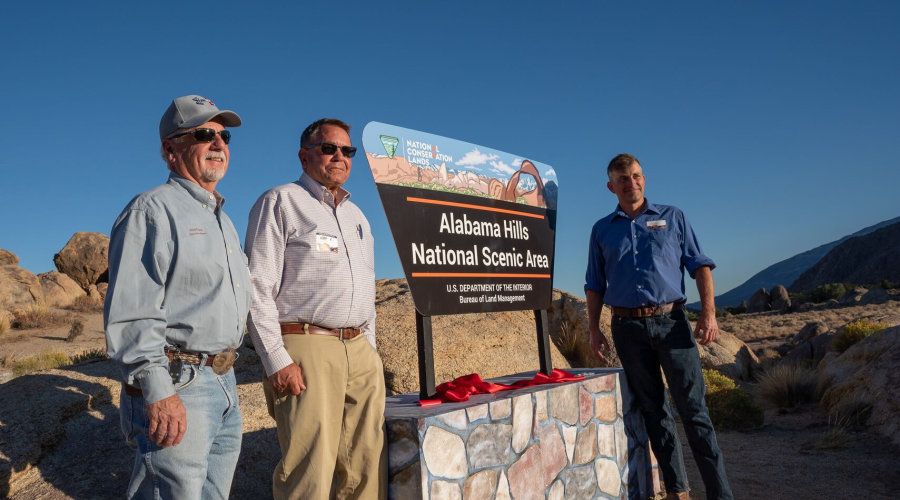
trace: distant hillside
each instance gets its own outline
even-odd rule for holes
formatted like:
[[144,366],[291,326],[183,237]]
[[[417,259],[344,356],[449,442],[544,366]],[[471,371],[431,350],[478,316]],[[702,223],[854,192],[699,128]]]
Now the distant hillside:
[[836,246],[818,262],[807,270],[787,289],[791,292],[802,292],[809,291],[820,285],[834,283],[873,284],[885,279],[892,282],[900,281],[900,223],[896,223],[863,236],[851,238]]
[[[742,300],[748,300],[754,292],[763,287],[769,290],[776,285],[787,285],[795,282],[803,272],[812,267],[835,247],[851,238],[867,235],[892,224],[900,223],[900,216],[863,229],[850,235],[799,254],[772,265],[756,274],[737,287],[716,297],[716,307],[739,306]],[[688,304],[689,308],[700,309],[700,302]]]

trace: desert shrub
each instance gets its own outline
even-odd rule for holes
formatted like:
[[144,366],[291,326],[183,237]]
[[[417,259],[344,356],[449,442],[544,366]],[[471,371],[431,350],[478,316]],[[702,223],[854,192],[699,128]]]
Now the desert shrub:
[[685,309],[686,314],[689,321],[695,322],[699,320],[699,313],[689,309]]
[[70,306],[68,306],[68,309],[76,312],[89,313],[102,312],[104,307],[102,302],[96,300],[88,295],[84,295],[75,298]]
[[724,307],[724,310],[731,314],[735,315],[740,314],[744,314],[746,311],[746,306],[747,308],[746,302],[742,302],[742,304],[738,306]]
[[896,288],[900,288],[900,283],[893,283],[891,282],[886,279],[882,279],[879,283],[879,286],[884,289],[887,290]]
[[756,395],[766,403],[776,408],[791,408],[803,403],[814,401],[818,399],[818,376],[815,370],[802,364],[785,363],[774,366],[760,376],[756,385]]
[[36,355],[18,359],[12,365],[14,376],[19,376],[24,374],[56,368],[63,366],[71,365],[72,361],[69,356],[59,351],[52,350],[42,352]]
[[71,361],[72,364],[76,364],[88,361],[100,359],[107,359],[108,357],[106,350],[102,348],[95,348],[83,351],[72,356]]
[[870,322],[866,317],[847,324],[836,333],[832,349],[839,354],[844,352],[856,343],[871,335],[876,332],[889,327],[891,325],[884,323],[876,323]]
[[762,426],[764,417],[762,408],[754,403],[748,394],[736,385],[733,381],[716,370],[704,369],[703,374],[706,385],[706,402],[712,423],[717,430],[743,429]]
[[8,318],[5,314],[1,315],[0,316],[0,335],[9,331],[11,327],[11,324]]
[[84,331],[84,326],[83,322],[79,319],[75,319],[72,323],[69,333],[66,339],[68,342],[72,342],[78,338]]
[[553,337],[553,340],[561,354],[570,361],[579,360],[578,343],[577,335],[575,331],[569,329],[567,322],[563,321],[561,324],[561,330],[559,335]]
[[59,313],[51,310],[45,303],[41,302],[30,305],[26,310],[15,312],[12,327],[19,329],[25,329],[46,328],[65,324],[68,320],[65,315]]
[[853,285],[838,283],[833,283],[831,284],[822,285],[812,290],[807,294],[811,302],[816,303],[821,303],[826,302],[831,299],[840,300],[846,292],[848,290],[853,288]]

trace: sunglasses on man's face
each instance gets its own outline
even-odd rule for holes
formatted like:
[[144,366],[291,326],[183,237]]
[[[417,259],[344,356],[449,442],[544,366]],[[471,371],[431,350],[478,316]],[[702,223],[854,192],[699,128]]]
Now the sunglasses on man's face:
[[335,155],[339,148],[344,157],[352,158],[356,155],[357,147],[347,146],[341,146],[331,143],[324,142],[310,145],[303,149],[311,149],[319,146],[323,154],[328,155]]
[[214,141],[216,134],[219,134],[226,145],[230,144],[231,133],[227,130],[223,130],[218,132],[212,129],[206,128],[202,128],[185,132],[171,136],[167,139],[174,139],[186,135],[193,135],[193,138],[198,142],[203,142],[208,143]]

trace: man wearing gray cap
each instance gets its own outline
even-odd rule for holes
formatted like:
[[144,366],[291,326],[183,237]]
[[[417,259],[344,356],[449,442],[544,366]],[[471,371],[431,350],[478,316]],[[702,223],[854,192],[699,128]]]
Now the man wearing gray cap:
[[122,427],[129,445],[136,449],[136,457],[126,497],[145,499],[227,499],[241,446],[242,424],[232,366],[242,339],[252,295],[249,271],[235,228],[223,209],[224,199],[214,188],[228,170],[230,133],[225,127],[238,127],[242,122],[235,112],[219,110],[210,100],[192,94],[174,100],[160,121],[161,154],[171,172],[167,182],[133,198],[118,218],[111,231],[109,254],[109,284],[104,311],[108,354],[120,367],[123,379],[120,410]]

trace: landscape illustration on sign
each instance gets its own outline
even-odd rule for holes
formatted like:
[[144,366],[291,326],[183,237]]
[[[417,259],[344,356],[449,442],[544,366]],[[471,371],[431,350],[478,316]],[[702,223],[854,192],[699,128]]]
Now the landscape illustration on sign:
[[387,184],[454,193],[511,202],[556,210],[558,191],[558,178],[553,168],[535,161],[488,148],[480,147],[467,143],[426,133],[374,122],[364,130],[363,139],[367,158],[376,183]]

